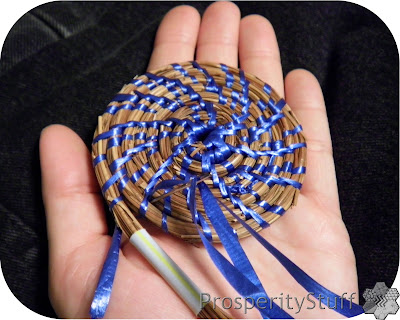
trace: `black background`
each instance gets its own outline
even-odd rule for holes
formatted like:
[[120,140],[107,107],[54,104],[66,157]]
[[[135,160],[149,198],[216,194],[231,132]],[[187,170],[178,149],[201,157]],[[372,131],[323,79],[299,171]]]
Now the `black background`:
[[[4,44],[0,66],[0,219],[0,255],[3,272],[10,289],[23,304],[40,314],[56,317],[47,297],[47,243],[45,217],[41,198],[38,141],[42,128],[55,122],[69,126],[78,133],[89,147],[96,124],[96,120],[115,93],[135,75],[144,72],[150,56],[156,29],[164,14],[178,3],[160,2],[99,2],[57,2],[43,5],[25,14],[12,29]],[[382,280],[391,287],[398,269],[398,91],[398,53],[393,37],[383,22],[374,14],[360,6],[344,2],[238,2],[243,15],[258,13],[269,19],[274,26],[280,47],[284,74],[295,68],[306,68],[315,74],[321,85],[325,96],[332,137],[342,213],[349,232],[357,260],[360,293]],[[190,3],[202,13],[209,3]]]

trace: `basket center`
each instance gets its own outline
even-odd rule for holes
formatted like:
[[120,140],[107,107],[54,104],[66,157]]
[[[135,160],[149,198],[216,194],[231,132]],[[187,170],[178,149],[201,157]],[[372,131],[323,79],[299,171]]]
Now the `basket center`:
[[186,148],[187,154],[194,160],[201,162],[203,172],[210,172],[212,165],[220,163],[228,159],[232,153],[229,146],[225,140],[226,136],[231,135],[231,132],[225,126],[214,123],[198,121],[193,124],[189,136],[192,141],[191,145]]

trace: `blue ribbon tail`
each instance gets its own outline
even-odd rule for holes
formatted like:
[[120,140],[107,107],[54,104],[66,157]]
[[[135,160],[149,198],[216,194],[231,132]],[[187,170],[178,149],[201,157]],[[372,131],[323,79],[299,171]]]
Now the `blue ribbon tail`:
[[293,319],[290,315],[280,308],[271,300],[272,308],[262,308],[259,303],[261,298],[264,301],[270,301],[270,300],[249,260],[240,244],[236,234],[225,217],[216,199],[206,184],[202,181],[198,186],[201,194],[202,202],[208,205],[204,206],[206,214],[218,235],[222,243],[233,263],[233,265],[217,250],[213,246],[207,238],[200,231],[199,233],[203,243],[207,250],[211,258],[221,273],[238,293],[243,297],[252,301],[264,319],[276,318],[285,319]]
[[338,295],[321,285],[307,274],[277,249],[273,246],[264,238],[250,227],[237,215],[219,200],[218,201],[237,221],[241,223],[244,228],[265,248],[277,259],[292,276],[307,292],[316,294],[316,296],[321,295],[321,302],[329,308],[328,301],[336,301],[340,300],[340,307],[333,309],[337,312],[347,317],[352,317],[364,313],[363,309],[361,306]]
[[106,260],[104,264],[90,309],[90,315],[92,319],[98,319],[103,318],[107,309],[109,302],[110,298],[115,275],[118,263],[119,257],[119,253],[121,238],[122,231],[116,226],[113,234],[112,241]]

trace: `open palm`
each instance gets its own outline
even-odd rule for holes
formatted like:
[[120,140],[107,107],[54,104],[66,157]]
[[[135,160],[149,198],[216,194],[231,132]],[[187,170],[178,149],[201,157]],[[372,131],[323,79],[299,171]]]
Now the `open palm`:
[[[213,3],[206,11],[201,21],[198,12],[190,6],[180,6],[173,9],[165,16],[158,31],[148,69],[153,70],[165,64],[193,60],[196,53],[196,60],[218,62],[237,67],[239,62],[242,69],[257,76],[275,88],[286,100],[302,123],[307,140],[308,152],[307,176],[296,207],[260,234],[317,281],[339,295],[358,293],[355,260],[348,234],[341,218],[329,129],[322,93],[318,82],[313,75],[304,70],[294,70],[283,80],[278,47],[273,28],[265,18],[255,15],[240,19],[240,11],[233,3]],[[81,139],[68,128],[58,125],[53,125],[43,130],[40,143],[41,164],[43,181],[43,197],[46,210],[49,242],[50,262],[49,272],[50,286],[49,291],[52,304],[59,317],[88,317],[92,298],[111,240],[108,234],[102,197],[92,168],[90,155]],[[118,318],[188,318],[194,316],[190,310],[165,282],[128,242],[124,239],[110,303],[105,317]],[[219,273],[203,247],[191,245],[162,232],[148,223],[143,224],[164,249],[203,291],[214,297],[238,297],[236,293]],[[299,301],[308,294],[272,256],[250,237],[240,241],[270,297],[298,297]],[[326,318],[339,317],[339,313],[326,309],[320,309],[317,300],[315,309],[307,309],[305,304],[300,313],[296,304],[292,299],[289,310],[284,300],[283,307],[291,316],[305,318]],[[257,310],[232,310],[228,312],[234,317],[259,317]]]

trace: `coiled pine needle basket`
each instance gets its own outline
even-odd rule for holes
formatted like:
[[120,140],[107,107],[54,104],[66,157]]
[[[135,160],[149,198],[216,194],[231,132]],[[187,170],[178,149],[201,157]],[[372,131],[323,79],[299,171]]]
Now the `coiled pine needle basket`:
[[[235,68],[213,63],[186,62],[167,66],[134,78],[131,83],[125,85],[109,105],[104,114],[98,118],[98,125],[94,137],[92,155],[97,178],[117,224],[128,238],[142,227],[136,217],[144,216],[150,221],[170,234],[191,242],[200,241],[198,226],[194,224],[186,194],[191,182],[186,177],[196,175],[197,183],[204,182],[221,204],[225,217],[240,239],[250,234],[225,208],[230,209],[240,217],[253,229],[258,231],[277,220],[283,213],[296,203],[305,174],[306,160],[306,145],[301,126],[290,108],[272,88],[256,77]],[[213,241],[220,241],[205,212],[206,203],[202,203],[200,193],[196,188],[196,206],[198,212],[210,226]],[[201,317],[226,317],[222,311],[213,310],[208,313],[203,310]],[[162,181],[172,181],[180,182],[167,188],[156,188]]]

